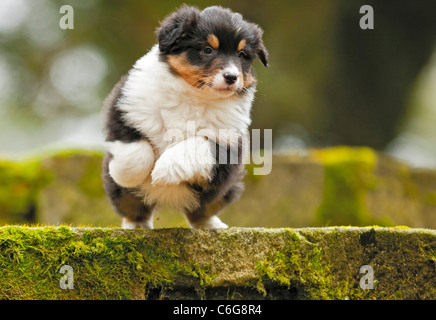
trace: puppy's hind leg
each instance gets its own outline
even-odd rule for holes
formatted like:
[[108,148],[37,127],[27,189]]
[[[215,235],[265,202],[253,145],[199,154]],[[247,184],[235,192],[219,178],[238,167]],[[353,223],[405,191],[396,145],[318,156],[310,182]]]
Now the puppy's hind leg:
[[223,196],[217,197],[211,201],[209,197],[213,192],[206,193],[203,197],[199,207],[193,210],[186,209],[185,214],[189,224],[194,228],[204,228],[211,229],[228,228],[228,226],[220,220],[217,216],[225,207],[240,197],[244,189],[244,184],[240,181],[233,184],[227,192]]
[[144,203],[142,199],[129,192],[129,190],[122,188],[120,193],[118,197],[112,199],[112,203],[119,214],[123,217],[122,222],[122,229],[153,229],[153,214],[154,206],[150,206]]
[[229,228],[226,224],[221,221],[221,219],[216,216],[226,205],[225,201],[222,199],[206,204],[200,205],[197,209],[191,210],[186,209],[185,213],[187,220],[191,227],[196,228],[216,229],[225,228]]
[[123,229],[153,229],[153,213],[155,205],[149,205],[145,203],[142,198],[133,193],[135,189],[125,188],[116,183],[109,173],[108,165],[112,155],[107,155],[104,160],[103,167],[104,171],[103,172],[104,189],[112,204],[117,213],[123,217],[122,224]]

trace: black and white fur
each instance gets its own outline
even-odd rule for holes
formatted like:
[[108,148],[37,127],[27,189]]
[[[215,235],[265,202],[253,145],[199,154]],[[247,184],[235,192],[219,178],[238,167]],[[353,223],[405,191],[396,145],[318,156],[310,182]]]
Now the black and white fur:
[[[115,209],[123,218],[122,228],[153,228],[153,210],[162,205],[170,205],[184,212],[191,227],[220,228],[228,227],[216,215],[228,204],[239,197],[243,189],[242,179],[245,174],[241,151],[243,143],[247,137],[242,133],[236,141],[217,135],[220,128],[241,133],[247,132],[251,122],[250,113],[256,83],[252,62],[257,57],[267,67],[267,52],[262,41],[262,30],[257,25],[244,21],[241,15],[217,6],[207,8],[202,11],[194,7],[184,5],[165,19],[157,31],[158,43],[145,55],[137,61],[127,75],[117,83],[104,103],[106,138],[108,149],[103,165],[103,177],[105,190]],[[219,151],[225,153],[238,152],[238,163],[217,163]],[[166,135],[170,129],[183,133],[169,140]],[[195,135],[187,132],[187,122],[195,124]]]

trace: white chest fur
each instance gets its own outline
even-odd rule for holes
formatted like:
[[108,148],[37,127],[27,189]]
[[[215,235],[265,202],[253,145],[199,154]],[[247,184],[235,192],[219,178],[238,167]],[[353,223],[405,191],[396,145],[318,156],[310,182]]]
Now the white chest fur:
[[[243,96],[231,95],[225,96],[211,89],[203,90],[193,87],[180,78],[170,72],[167,64],[159,60],[158,46],[154,46],[150,52],[137,61],[130,73],[124,86],[122,98],[118,102],[117,107],[123,111],[125,121],[140,132],[148,139],[154,154],[151,158],[153,162],[150,167],[154,171],[144,179],[137,192],[143,197],[145,202],[151,203],[167,204],[180,208],[195,208],[198,204],[197,196],[186,184],[158,185],[153,183],[152,176],[157,180],[164,178],[169,174],[159,174],[160,167],[157,163],[166,164],[180,157],[171,156],[175,159],[167,159],[169,154],[170,146],[176,142],[185,141],[189,138],[203,136],[211,137],[223,144],[229,143],[228,136],[220,133],[225,131],[240,132],[246,132],[251,122],[250,118],[251,104],[254,97],[255,88],[250,88]],[[125,162],[139,172],[144,170],[136,165],[145,161],[128,158]],[[168,139],[169,135],[174,139]]]

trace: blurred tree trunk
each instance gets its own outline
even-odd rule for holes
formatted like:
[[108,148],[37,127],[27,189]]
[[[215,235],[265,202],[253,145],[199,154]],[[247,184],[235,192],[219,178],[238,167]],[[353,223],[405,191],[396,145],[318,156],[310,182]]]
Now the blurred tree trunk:
[[[326,86],[328,106],[325,131],[332,135],[333,144],[366,145],[379,149],[384,148],[397,134],[406,114],[410,91],[418,75],[429,59],[435,47],[436,33],[436,1],[412,1],[408,0],[386,1],[358,1],[340,0],[338,8],[337,31],[336,43],[333,43],[336,61],[333,66]],[[374,30],[362,30],[359,25],[360,18],[364,15],[358,12],[363,4],[370,4],[374,10]]]

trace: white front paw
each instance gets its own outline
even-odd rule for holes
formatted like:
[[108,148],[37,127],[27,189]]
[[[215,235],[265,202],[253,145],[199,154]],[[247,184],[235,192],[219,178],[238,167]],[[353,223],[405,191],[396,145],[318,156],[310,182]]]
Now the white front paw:
[[113,157],[109,164],[109,174],[119,185],[130,188],[135,187],[141,184],[149,174],[153,165],[154,159],[154,153],[150,144],[146,141],[141,141],[129,143],[124,143],[120,141],[116,141],[108,144],[109,150]]
[[158,160],[156,161],[155,166],[151,174],[152,180],[152,184],[157,185],[163,185],[178,184],[182,182],[196,183],[200,183],[204,181],[210,180],[214,162],[213,154],[212,154],[209,143],[202,138],[196,137],[181,142],[172,147],[164,152]]
[[158,185],[179,184],[183,180],[183,176],[185,175],[177,162],[171,161],[170,157],[160,157],[156,162],[153,170],[151,174],[152,180],[152,185]]

